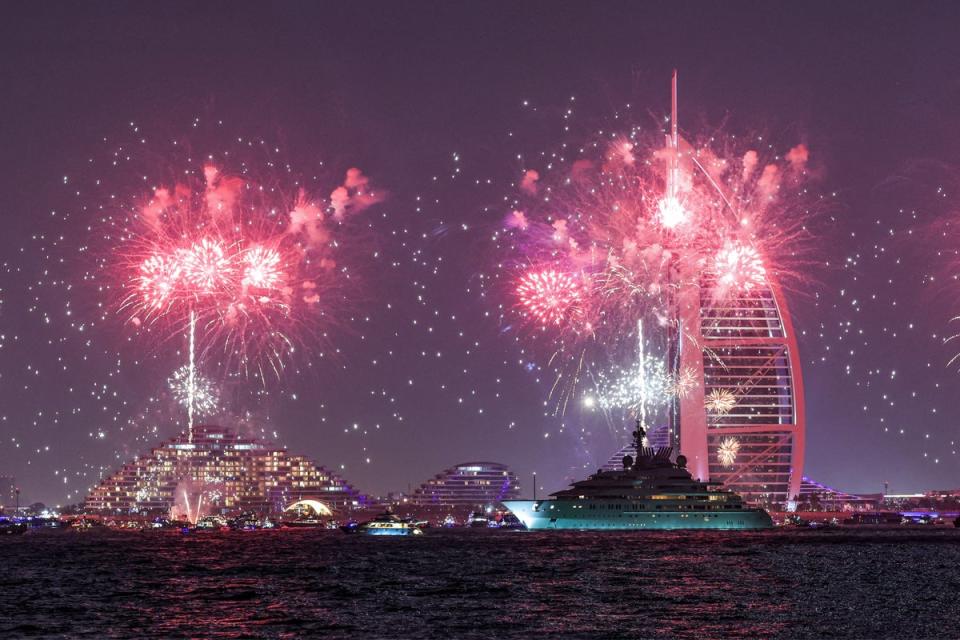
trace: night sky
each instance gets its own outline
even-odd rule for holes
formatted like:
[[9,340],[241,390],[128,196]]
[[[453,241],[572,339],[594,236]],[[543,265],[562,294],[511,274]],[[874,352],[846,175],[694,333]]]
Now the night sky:
[[[804,142],[820,175],[815,187],[833,204],[816,226],[818,263],[790,298],[800,339],[807,404],[807,476],[850,492],[903,492],[960,486],[954,439],[958,437],[960,374],[946,364],[960,346],[942,343],[960,309],[952,236],[938,233],[955,215],[960,173],[960,9],[947,3],[504,3],[189,3],[95,3],[8,5],[0,36],[0,259],[0,474],[15,475],[27,499],[59,504],[78,502],[100,475],[181,430],[174,420],[136,419],[146,409],[157,414],[169,372],[182,363],[178,345],[143,350],[117,323],[82,324],[96,294],[77,282],[87,223],[79,203],[96,206],[90,164],[130,139],[149,138],[151,153],[163,155],[167,139],[195,135],[198,154],[213,137],[269,140],[286,159],[333,188],[356,166],[390,197],[369,210],[368,243],[375,251],[352,315],[335,337],[336,356],[292,368],[281,382],[245,404],[260,429],[293,451],[308,455],[370,494],[405,489],[460,461],[495,460],[516,469],[527,492],[533,470],[548,491],[606,460],[619,444],[595,413],[573,410],[559,417],[543,405],[550,385],[496,320],[496,301],[481,295],[480,277],[496,263],[485,240],[509,210],[506,201],[527,168],[539,168],[537,154],[596,130],[656,123],[669,111],[669,73],[679,68],[682,129],[718,124],[735,135],[767,130],[785,147]],[[137,185],[117,184],[106,187],[125,194]]]

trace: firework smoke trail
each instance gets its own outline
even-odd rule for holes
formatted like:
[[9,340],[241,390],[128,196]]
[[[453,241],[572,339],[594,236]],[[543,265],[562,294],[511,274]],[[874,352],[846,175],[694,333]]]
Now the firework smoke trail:
[[638,366],[640,374],[639,383],[641,391],[640,402],[640,424],[645,432],[648,430],[647,413],[648,392],[646,376],[646,350],[643,341],[643,325],[642,319],[637,321],[638,347]]
[[195,352],[195,341],[196,313],[192,308],[190,312],[189,333],[189,360],[187,401],[188,419],[188,443],[192,444],[193,438],[194,414],[194,410],[196,399],[196,375]]

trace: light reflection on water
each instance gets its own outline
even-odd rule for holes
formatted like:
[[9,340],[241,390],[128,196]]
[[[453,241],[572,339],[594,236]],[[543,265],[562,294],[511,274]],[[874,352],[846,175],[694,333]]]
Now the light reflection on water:
[[960,617],[955,588],[960,557],[960,530],[893,529],[816,531],[615,533],[458,531],[437,530],[416,538],[375,538],[324,531],[260,531],[182,536],[176,533],[48,532],[0,539],[0,637],[89,634],[94,637],[311,637],[580,638],[690,638],[953,637]]

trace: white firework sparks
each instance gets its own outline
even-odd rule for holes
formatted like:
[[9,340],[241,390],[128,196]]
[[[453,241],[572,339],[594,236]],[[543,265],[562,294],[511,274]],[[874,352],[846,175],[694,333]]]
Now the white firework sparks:
[[712,390],[708,395],[705,401],[705,408],[711,413],[718,415],[725,415],[731,411],[736,405],[736,397],[734,393],[727,389],[716,388]]
[[756,288],[763,286],[766,281],[766,271],[759,253],[754,247],[732,243],[728,243],[719,251],[714,260],[713,270],[716,275],[719,287],[724,290],[741,291],[749,292]]
[[721,464],[727,467],[731,467],[735,463],[740,447],[740,442],[734,437],[726,437],[721,442],[717,452],[718,459]]
[[597,400],[604,409],[627,409],[637,414],[643,424],[646,425],[648,409],[654,409],[665,406],[673,399],[686,397],[697,384],[697,375],[691,368],[685,368],[675,373],[668,370],[663,361],[648,356],[645,350],[642,320],[637,323],[637,359],[629,369],[616,367],[607,374],[598,375]]
[[188,409],[192,399],[194,413],[200,415],[211,415],[217,410],[219,398],[216,386],[211,380],[200,375],[195,370],[191,380],[191,368],[188,364],[176,370],[168,380],[168,384],[175,400],[184,407]]
[[642,405],[653,407],[664,406],[674,395],[674,383],[663,362],[651,359],[638,359],[632,366],[626,369],[615,367],[606,374],[599,375],[596,396],[598,404],[605,409],[626,409],[639,411]]

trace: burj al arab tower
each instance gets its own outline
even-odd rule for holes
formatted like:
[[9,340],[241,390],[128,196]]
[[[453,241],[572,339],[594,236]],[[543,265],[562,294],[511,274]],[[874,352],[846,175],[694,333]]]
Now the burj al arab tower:
[[[708,272],[684,279],[677,298],[677,329],[675,365],[696,376],[691,392],[676,401],[672,429],[694,478],[721,482],[754,503],[784,503],[798,496],[803,472],[805,423],[803,386],[797,338],[782,290],[770,273],[765,285],[728,295],[713,295],[718,283]],[[677,115],[677,77],[675,71],[672,84],[671,130],[667,136],[667,190],[675,190],[685,171],[696,172],[728,203],[728,197],[699,164],[694,149],[679,135]],[[729,399],[729,411],[718,410],[725,399]]]

